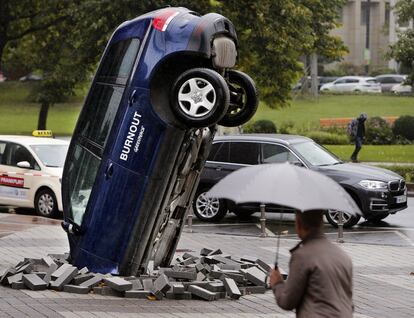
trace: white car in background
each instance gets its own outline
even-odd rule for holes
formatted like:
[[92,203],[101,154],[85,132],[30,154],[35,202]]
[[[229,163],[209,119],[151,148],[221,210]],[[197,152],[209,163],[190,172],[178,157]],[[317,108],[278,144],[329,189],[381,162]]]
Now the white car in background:
[[407,95],[412,93],[412,87],[413,86],[409,85],[402,83],[401,83],[396,85],[395,85],[391,88],[391,92],[397,95]]
[[338,92],[342,93],[351,92],[359,92],[376,93],[380,93],[382,92],[380,83],[376,81],[376,79],[372,77],[352,76],[344,76],[346,77],[341,77],[334,81],[330,83],[324,84],[321,88],[321,92]]
[[68,149],[69,144],[67,141],[50,138],[23,136],[14,136],[0,135],[0,205],[21,208],[35,208],[38,215],[48,217],[53,217],[58,215],[59,211],[63,210],[61,194],[61,180],[64,163]]

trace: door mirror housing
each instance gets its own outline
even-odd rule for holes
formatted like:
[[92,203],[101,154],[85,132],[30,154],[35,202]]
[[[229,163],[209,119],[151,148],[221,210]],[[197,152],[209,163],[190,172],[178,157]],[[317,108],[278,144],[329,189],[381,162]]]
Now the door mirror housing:
[[20,168],[30,169],[31,167],[30,163],[27,161],[21,161],[17,163],[17,166]]
[[292,162],[293,165],[300,167],[304,167],[304,164],[303,163],[299,161]]

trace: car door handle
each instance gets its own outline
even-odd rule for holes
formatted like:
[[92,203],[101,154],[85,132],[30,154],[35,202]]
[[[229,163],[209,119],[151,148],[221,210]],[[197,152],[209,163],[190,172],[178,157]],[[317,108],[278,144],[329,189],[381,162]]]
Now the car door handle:
[[130,107],[136,102],[137,96],[137,90],[133,90],[129,98],[128,102],[128,106]]
[[106,169],[105,173],[105,177],[106,179],[110,179],[112,177],[114,168],[112,163],[109,163],[109,164]]

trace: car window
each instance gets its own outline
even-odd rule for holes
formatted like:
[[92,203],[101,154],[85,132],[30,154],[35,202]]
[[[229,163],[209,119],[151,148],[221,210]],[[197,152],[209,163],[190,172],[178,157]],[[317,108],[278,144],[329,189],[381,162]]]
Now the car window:
[[216,154],[215,152],[214,157],[212,156],[208,157],[210,158],[209,160],[220,162],[229,162],[229,148],[230,150],[229,143],[227,142],[222,142],[224,143],[219,143],[212,145],[215,147],[217,147]]
[[3,164],[2,159],[3,161],[3,155],[5,151],[6,146],[6,142],[4,142],[0,141],[0,164]]
[[348,84],[349,83],[359,83],[359,80],[357,79],[346,79],[346,83]]
[[243,164],[254,165],[259,163],[259,144],[251,142],[230,142],[230,162],[232,163]]
[[130,73],[134,64],[136,56],[138,52],[140,45],[140,40],[136,38],[132,38],[113,44],[109,49],[102,63],[97,75],[97,81],[101,81],[107,83],[113,83],[125,85],[128,79]]
[[6,165],[17,167],[18,162],[26,161],[30,163],[31,169],[38,170],[40,170],[40,168],[36,161],[29,151],[22,145],[14,143],[9,143],[6,148],[4,152],[5,158],[2,159],[5,165]]
[[76,145],[73,154],[73,158],[69,161],[70,165],[68,170],[70,194],[70,205],[69,212],[73,220],[76,224],[81,225],[86,208],[97,173],[100,164],[100,160],[82,147]]
[[314,142],[304,142],[300,143],[291,145],[295,150],[300,155],[313,166],[326,166],[341,163],[341,161],[327,150]]
[[223,143],[214,143],[211,147],[207,160],[208,161],[213,161],[219,149],[222,144]]
[[262,149],[263,163],[280,163],[289,162],[293,163],[299,161],[295,155],[288,149],[285,147],[280,145],[270,144],[262,144]]
[[370,84],[378,84],[377,80],[373,79],[368,80],[366,82]]
[[339,80],[335,81],[334,85],[335,83],[335,85],[338,84],[342,84],[346,83],[346,80],[344,79]]
[[35,153],[45,166],[50,167],[63,167],[68,149],[68,145],[33,145],[30,146]]

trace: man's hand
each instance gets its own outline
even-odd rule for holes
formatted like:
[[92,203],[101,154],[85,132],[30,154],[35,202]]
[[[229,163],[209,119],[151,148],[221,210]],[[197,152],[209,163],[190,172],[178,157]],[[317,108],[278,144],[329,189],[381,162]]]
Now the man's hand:
[[284,281],[281,274],[277,267],[270,272],[270,279],[269,284],[270,282],[270,287],[272,288],[277,284]]

